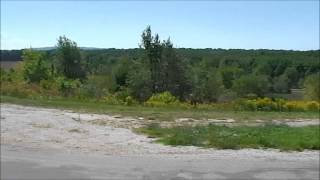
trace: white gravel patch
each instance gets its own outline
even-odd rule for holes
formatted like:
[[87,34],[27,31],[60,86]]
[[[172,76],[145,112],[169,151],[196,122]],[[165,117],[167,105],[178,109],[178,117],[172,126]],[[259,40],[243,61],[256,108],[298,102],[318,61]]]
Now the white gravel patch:
[[[295,160],[300,159],[309,160],[319,159],[319,151],[287,152],[281,152],[277,150],[243,149],[241,150],[227,150],[205,149],[192,146],[182,147],[174,147],[153,143],[154,139],[147,138],[146,136],[135,134],[130,129],[124,128],[118,128],[124,125],[131,125],[135,126],[144,120],[106,115],[81,113],[81,114],[63,110],[33,107],[29,107],[9,104],[1,104],[1,144],[14,145],[22,145],[34,148],[52,148],[64,151],[78,151],[92,153],[92,152],[110,155],[169,155],[178,158],[192,155],[192,157],[205,158],[209,156],[215,158],[259,158],[276,159]],[[96,120],[100,120],[107,123],[103,126],[91,122]]]

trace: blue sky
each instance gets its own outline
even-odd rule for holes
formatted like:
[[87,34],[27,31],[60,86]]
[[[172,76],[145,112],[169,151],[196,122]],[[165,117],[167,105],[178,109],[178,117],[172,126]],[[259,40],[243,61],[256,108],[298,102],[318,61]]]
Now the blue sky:
[[255,1],[199,1],[154,1],[150,2],[144,1],[122,1],[118,2],[108,1],[43,1],[1,1],[1,49],[17,49],[29,47],[37,47],[54,46],[59,35],[64,35],[77,42],[79,46],[109,48],[134,48],[139,46],[141,32],[147,25],[151,25],[153,32],[159,33],[161,39],[171,38],[176,47],[199,48],[208,48],[275,49],[287,49],[302,50],[319,49],[319,1],[269,1]]

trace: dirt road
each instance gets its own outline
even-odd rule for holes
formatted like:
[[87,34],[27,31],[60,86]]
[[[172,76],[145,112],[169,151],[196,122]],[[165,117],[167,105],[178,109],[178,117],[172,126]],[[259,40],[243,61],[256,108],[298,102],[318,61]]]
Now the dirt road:
[[251,149],[235,150],[226,150],[204,149],[193,147],[171,147],[153,143],[154,140],[132,132],[129,127],[137,127],[143,124],[143,120],[116,116],[89,114],[80,114],[62,110],[20,106],[7,104],[1,104],[1,179],[91,179],[275,179],[319,179],[319,151],[287,152],[281,152],[274,150],[255,150]]

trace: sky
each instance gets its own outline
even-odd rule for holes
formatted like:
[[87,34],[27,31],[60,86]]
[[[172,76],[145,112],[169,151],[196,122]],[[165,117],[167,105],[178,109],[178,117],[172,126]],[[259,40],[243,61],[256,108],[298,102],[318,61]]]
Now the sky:
[[55,45],[59,36],[65,35],[82,47],[117,48],[138,48],[142,32],[149,24],[154,33],[158,33],[161,39],[166,39],[170,37],[175,47],[196,48],[252,49],[271,49],[312,50],[319,49],[319,1],[241,1],[163,1],[85,1],[1,1],[1,49],[17,49],[33,47],[50,47]]

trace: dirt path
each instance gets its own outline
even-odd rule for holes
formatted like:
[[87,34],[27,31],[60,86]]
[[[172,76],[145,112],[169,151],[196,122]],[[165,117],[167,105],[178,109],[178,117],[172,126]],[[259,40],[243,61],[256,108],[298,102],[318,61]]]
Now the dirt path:
[[[276,150],[256,150],[252,149],[234,150],[226,150],[204,149],[190,146],[186,147],[171,147],[153,143],[153,139],[133,133],[129,127],[138,127],[144,124],[143,120],[114,116],[91,114],[80,114],[69,111],[5,104],[1,104],[1,162],[1,169],[6,172],[6,177],[14,177],[18,175],[14,169],[19,168],[22,172],[21,177],[25,177],[29,173],[30,177],[36,173],[36,169],[31,167],[35,166],[53,173],[53,179],[56,173],[67,173],[60,178],[69,176],[75,179],[74,173],[87,172],[88,177],[96,177],[99,173],[101,177],[108,177],[112,179],[144,179],[141,177],[159,177],[159,179],[167,178],[186,179],[209,177],[233,178],[238,177],[262,179],[271,175],[275,177],[291,177],[291,179],[316,179],[320,176],[318,172],[319,164],[319,151],[287,152],[280,152]],[[47,163],[55,163],[54,168],[46,169]],[[66,171],[63,167],[72,167]],[[279,167],[278,171],[271,167]],[[104,164],[109,160],[113,163]],[[229,175],[227,168],[231,168]],[[301,170],[300,175],[295,172]],[[131,168],[126,172],[127,167]]]

